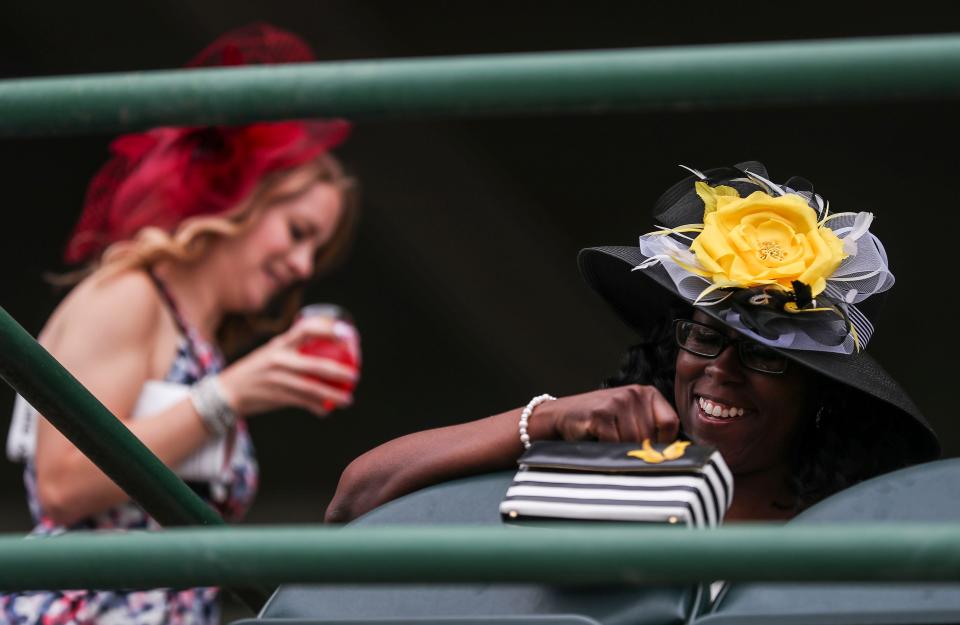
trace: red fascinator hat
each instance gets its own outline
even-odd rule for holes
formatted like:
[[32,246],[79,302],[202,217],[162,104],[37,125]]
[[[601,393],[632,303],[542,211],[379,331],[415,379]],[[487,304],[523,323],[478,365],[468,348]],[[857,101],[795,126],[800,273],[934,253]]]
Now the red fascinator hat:
[[[130,238],[143,227],[152,226],[172,232],[186,218],[216,215],[228,211],[250,193],[263,176],[274,171],[292,168],[312,160],[344,141],[349,133],[350,125],[345,119],[266,122],[240,126],[162,127],[139,133],[120,136],[110,144],[111,158],[94,177],[88,189],[82,213],[63,255],[69,264],[94,260],[112,243]],[[308,45],[296,35],[266,24],[254,24],[230,32],[219,38],[185,66],[189,68],[257,64],[276,64],[313,61],[314,56]]]

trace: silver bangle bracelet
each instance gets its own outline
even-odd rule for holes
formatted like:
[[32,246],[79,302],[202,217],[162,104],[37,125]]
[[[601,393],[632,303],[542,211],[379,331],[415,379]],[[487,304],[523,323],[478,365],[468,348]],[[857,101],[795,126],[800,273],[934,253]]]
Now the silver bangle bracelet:
[[533,398],[522,411],[519,421],[519,428],[520,440],[525,450],[531,447],[530,437],[528,433],[528,426],[529,420],[535,408],[542,403],[555,400],[556,398],[548,394],[543,394]]
[[224,392],[217,375],[211,375],[202,379],[191,388],[190,398],[192,403],[207,430],[213,435],[219,437],[227,433],[233,426],[237,419],[237,415],[227,401]]

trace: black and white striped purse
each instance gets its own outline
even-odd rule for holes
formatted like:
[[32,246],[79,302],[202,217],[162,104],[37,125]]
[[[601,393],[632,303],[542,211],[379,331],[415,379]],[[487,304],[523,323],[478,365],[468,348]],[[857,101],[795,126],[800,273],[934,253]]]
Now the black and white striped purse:
[[698,528],[719,526],[731,502],[733,494],[733,478],[721,455],[713,448],[679,441],[670,445],[590,442],[536,441],[518,460],[520,467],[499,508],[504,520],[546,520],[631,521],[680,524]]

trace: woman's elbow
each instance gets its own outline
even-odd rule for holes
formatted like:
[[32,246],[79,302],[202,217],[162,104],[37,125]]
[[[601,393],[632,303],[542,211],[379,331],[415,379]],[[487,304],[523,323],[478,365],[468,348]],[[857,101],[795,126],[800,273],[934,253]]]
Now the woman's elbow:
[[79,509],[79,501],[72,489],[65,485],[59,480],[48,478],[40,479],[38,476],[37,491],[38,500],[43,516],[52,521],[59,526],[70,526],[85,516]]
[[100,480],[108,480],[101,474],[95,477],[96,481],[91,483],[89,479],[83,477],[84,464],[89,463],[84,456],[75,457],[65,453],[57,462],[38,462],[36,475],[37,497],[42,515],[60,526],[68,527],[107,508],[102,494],[98,488]]
[[363,455],[349,464],[341,476],[335,493],[326,511],[324,519],[325,523],[345,523],[350,521],[379,505],[380,494],[383,484],[374,471],[368,469]]
[[348,522],[354,518],[350,513],[349,506],[345,505],[343,501],[338,501],[336,494],[328,506],[324,515],[324,522],[330,524],[343,524]]

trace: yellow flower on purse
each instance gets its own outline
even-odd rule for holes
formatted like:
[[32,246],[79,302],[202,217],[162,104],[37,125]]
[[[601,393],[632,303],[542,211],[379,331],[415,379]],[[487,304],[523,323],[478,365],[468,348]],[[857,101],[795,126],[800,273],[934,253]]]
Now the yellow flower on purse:
[[695,185],[697,193],[704,202],[705,210],[702,230],[689,247],[702,267],[702,274],[720,288],[744,288],[767,285],[778,285],[791,292],[794,282],[799,281],[810,287],[814,297],[826,288],[826,280],[837,268],[846,256],[843,243],[823,222],[818,222],[816,211],[800,196],[791,193],[774,197],[762,191],[756,191],[742,199],[732,187],[722,186],[713,187],[699,180]]

